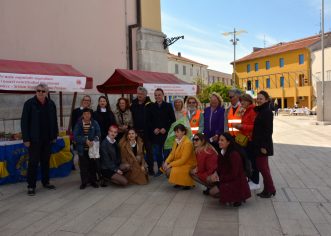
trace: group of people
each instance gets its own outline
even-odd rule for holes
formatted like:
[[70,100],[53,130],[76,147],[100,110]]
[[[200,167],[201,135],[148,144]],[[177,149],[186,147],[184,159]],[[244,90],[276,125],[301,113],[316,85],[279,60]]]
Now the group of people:
[[[82,100],[81,106],[73,111],[71,116],[74,144],[78,154],[81,179],[80,189],[84,189],[89,185],[96,188],[100,186],[105,187],[110,182],[124,186],[130,183],[137,184],[148,184],[148,175],[157,177],[163,173],[168,177],[169,182],[176,188],[187,190],[195,186],[196,182],[205,185],[206,189],[202,193],[219,198],[222,203],[229,203],[235,206],[239,206],[251,196],[250,189],[259,189],[259,173],[263,176],[264,190],[257,195],[263,198],[270,198],[276,194],[268,163],[268,156],[273,155],[273,144],[272,140],[273,124],[273,114],[269,105],[271,97],[264,91],[260,91],[257,96],[257,107],[249,94],[241,94],[241,90],[231,89],[228,94],[231,103],[229,107],[224,108],[222,98],[216,93],[210,94],[210,106],[202,110],[199,100],[193,96],[189,96],[184,100],[180,98],[174,100],[174,106],[164,100],[164,91],[158,87],[154,92],[155,102],[151,102],[144,87],[137,87],[137,98],[132,101],[131,106],[127,99],[122,97],[118,99],[114,113],[110,108],[107,97],[99,96],[97,109],[93,112],[91,108],[91,96],[85,95]],[[22,129],[23,141],[29,149],[28,190],[28,195],[34,195],[36,186],[36,167],[41,163],[43,187],[50,189],[56,188],[49,183],[47,161],[49,164],[50,146],[56,137],[57,132],[56,109],[55,105],[47,96],[47,86],[42,84],[37,86],[36,95],[24,104],[22,119]],[[100,158],[91,158],[89,150],[99,142]],[[171,149],[164,149],[164,145],[172,130],[175,134]],[[252,174],[247,174],[247,161],[252,165]],[[157,164],[157,169],[154,169],[154,160]]]

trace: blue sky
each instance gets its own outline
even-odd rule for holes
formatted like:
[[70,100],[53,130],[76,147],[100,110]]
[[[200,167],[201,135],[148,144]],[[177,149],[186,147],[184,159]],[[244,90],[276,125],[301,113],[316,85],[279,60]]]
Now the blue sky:
[[[246,30],[247,32],[238,36],[239,40],[238,44],[236,48],[237,59],[251,53],[253,47],[264,47],[264,38],[266,47],[273,45],[277,43],[290,41],[306,37],[317,34],[320,30],[320,18],[321,0],[252,0],[248,1],[244,0],[233,0],[229,1],[221,0],[161,0],[162,30],[168,37],[184,35],[185,39],[181,39],[174,44],[170,46],[170,52],[176,54],[180,51],[183,56],[207,65],[212,69],[230,73],[232,72],[232,67],[229,63],[233,60],[233,46],[230,41],[231,36],[224,37],[221,33],[233,31],[234,27],[238,30]],[[325,8],[325,32],[331,31],[331,0],[324,0]]]

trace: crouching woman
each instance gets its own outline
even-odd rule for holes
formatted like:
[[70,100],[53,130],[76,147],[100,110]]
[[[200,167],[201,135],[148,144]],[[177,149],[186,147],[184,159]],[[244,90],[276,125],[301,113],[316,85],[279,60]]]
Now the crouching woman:
[[177,124],[174,128],[176,138],[171,152],[162,167],[166,174],[169,179],[169,183],[174,184],[176,188],[182,188],[185,190],[187,190],[194,186],[194,181],[190,175],[190,171],[196,166],[196,159],[192,143],[186,135],[187,130],[185,126],[181,124]]
[[251,194],[245,173],[243,163],[243,153],[235,142],[233,137],[229,133],[225,133],[220,136],[219,141],[219,146],[221,150],[218,160],[217,174],[212,175],[212,181],[219,182],[218,186],[213,187],[210,191],[210,195],[215,197],[219,197],[221,203],[225,204],[229,203],[236,207],[240,206],[245,200],[251,197]]
[[127,164],[131,167],[125,174],[130,184],[135,184],[142,185],[148,183],[148,177],[147,172],[146,163],[144,159],[144,154],[143,143],[142,139],[138,136],[136,132],[133,128],[129,128],[129,129],[125,136],[121,139],[120,144],[121,156],[123,164]]

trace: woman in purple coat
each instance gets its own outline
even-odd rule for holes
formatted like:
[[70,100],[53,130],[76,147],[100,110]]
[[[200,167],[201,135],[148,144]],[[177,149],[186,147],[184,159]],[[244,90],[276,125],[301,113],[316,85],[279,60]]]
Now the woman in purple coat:
[[210,97],[210,106],[204,109],[204,134],[206,138],[216,149],[217,150],[219,150],[218,141],[219,137],[224,131],[224,114],[225,110],[222,106],[223,99],[215,92],[213,92]]

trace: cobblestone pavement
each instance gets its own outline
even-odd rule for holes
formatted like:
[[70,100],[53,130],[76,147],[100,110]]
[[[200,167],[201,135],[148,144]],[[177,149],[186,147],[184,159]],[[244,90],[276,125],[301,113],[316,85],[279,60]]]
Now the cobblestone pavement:
[[199,186],[189,191],[178,190],[171,187],[163,176],[151,179],[150,185],[142,186],[130,186],[126,188],[120,188],[113,186],[105,188],[79,190],[79,174],[76,170],[70,177],[56,179],[52,181],[58,188],[54,191],[38,188],[36,196],[32,197],[26,196],[26,184],[22,183],[0,186],[0,235],[59,235],[63,236],[88,235],[200,235],[204,236],[213,235],[320,235],[331,235],[331,126],[320,126],[312,125],[313,117],[301,117],[277,116],[274,123],[275,156],[270,158],[271,171],[277,188],[277,195],[272,199],[260,199],[255,197],[256,192],[252,193],[252,198],[239,208],[219,205],[217,200],[202,195],[203,187]]

